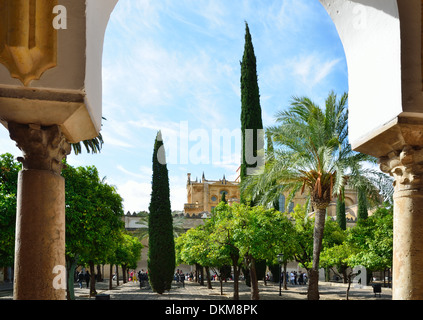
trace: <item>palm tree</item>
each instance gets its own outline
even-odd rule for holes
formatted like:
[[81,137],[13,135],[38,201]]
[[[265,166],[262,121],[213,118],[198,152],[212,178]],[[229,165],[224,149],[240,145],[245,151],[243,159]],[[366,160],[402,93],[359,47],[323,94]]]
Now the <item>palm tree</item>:
[[[140,225],[140,227],[133,233],[141,240],[148,238],[148,219],[149,213],[145,211],[141,211],[136,215],[140,217],[139,221],[135,223]],[[173,232],[174,238],[176,238],[187,230],[184,228],[185,217],[182,216],[182,217],[176,214],[172,214],[173,220]]]
[[[92,153],[95,154],[100,152],[102,147],[104,143],[103,138],[101,133],[98,133],[100,134],[96,137],[92,139],[85,140],[77,143],[71,143],[72,148],[76,156],[77,155],[82,153],[82,145],[84,145],[88,153]],[[106,118],[102,117],[103,120],[107,120]]]
[[308,299],[313,300],[319,300],[318,280],[319,261],[325,223],[326,209],[334,196],[338,195],[347,182],[356,185],[366,184],[368,189],[371,189],[371,184],[362,173],[363,164],[367,162],[375,162],[375,159],[367,155],[353,152],[348,142],[348,128],[347,93],[338,98],[332,91],[326,100],[326,105],[324,110],[306,97],[293,97],[289,110],[278,112],[276,120],[280,125],[268,128],[267,132],[272,136],[275,143],[279,148],[275,149],[272,156],[268,158],[262,174],[248,177],[241,186],[245,198],[259,204],[271,206],[280,194],[288,193],[287,205],[291,201],[295,194],[307,192],[309,201],[308,205],[315,218],[312,268],[308,270],[309,276]]
[[73,150],[76,156],[77,155],[82,153],[82,145],[84,145],[88,153],[91,153],[95,154],[100,152],[103,144],[104,142],[101,133],[98,133],[100,134],[96,137],[92,139],[81,141],[83,142],[73,143],[71,145]]

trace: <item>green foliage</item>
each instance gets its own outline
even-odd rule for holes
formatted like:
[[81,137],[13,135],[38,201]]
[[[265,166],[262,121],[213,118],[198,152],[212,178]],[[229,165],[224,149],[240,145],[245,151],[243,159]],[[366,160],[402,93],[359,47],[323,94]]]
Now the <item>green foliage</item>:
[[14,256],[15,235],[16,215],[17,187],[18,174],[21,168],[21,164],[15,161],[12,155],[8,153],[0,155],[0,267],[13,266]]
[[226,196],[226,192],[224,192],[222,193],[221,202],[225,202],[223,203],[227,204]]
[[377,209],[375,213],[364,220],[359,220],[356,226],[346,230],[339,238],[330,245],[326,245],[321,255],[321,266],[327,268],[331,268],[335,267],[345,277],[345,271],[348,267],[353,268],[356,266],[362,266],[372,271],[377,270],[381,270],[392,267],[393,241],[393,215],[392,210],[383,207]]
[[360,220],[364,220],[368,218],[368,212],[367,201],[366,192],[364,188],[359,188],[358,191],[358,208],[357,219]]
[[116,244],[116,249],[113,264],[123,265],[126,268],[133,269],[137,268],[137,263],[141,256],[141,251],[143,247],[141,243],[138,238],[125,233],[123,233],[120,240]]
[[105,183],[104,179],[100,179],[97,168],[93,166],[75,168],[69,165],[61,172],[64,177],[66,185],[65,193],[66,201],[66,253],[68,261],[78,259],[81,264],[87,264],[90,262],[97,264],[104,263],[109,260],[114,253],[115,243],[120,239],[120,235],[124,227],[122,219],[123,213],[122,197],[117,193],[116,188]]
[[336,207],[336,220],[341,229],[346,230],[346,213],[345,202],[342,196],[337,198]]
[[[202,226],[190,230],[176,239],[177,263],[197,264],[213,267],[220,267],[231,264],[238,273],[242,262],[249,268],[252,261],[261,260],[265,267],[265,261],[275,261],[277,254],[282,252],[287,253],[293,245],[292,240],[293,226],[286,215],[273,209],[266,209],[262,207],[251,207],[241,204],[234,204],[230,206],[222,202],[215,208],[213,217]],[[259,271],[261,276],[264,271]]]
[[148,265],[149,280],[153,290],[161,295],[166,290],[170,290],[175,267],[175,246],[173,234],[168,172],[166,164],[164,147],[160,131],[158,133],[155,142],[152,163],[153,170],[151,199],[149,207],[149,218],[148,222],[149,240]]
[[[298,193],[306,193],[310,205],[307,210],[315,213],[313,264],[312,274],[309,271],[309,299],[318,299],[318,269],[321,246],[325,225],[324,214],[333,197],[339,195],[342,189],[347,183],[354,188],[365,186],[369,195],[377,194],[376,180],[380,183],[381,179],[386,176],[375,170],[364,169],[365,164],[376,161],[373,157],[354,152],[351,148],[348,139],[348,123],[347,94],[342,95],[339,99],[335,93],[331,92],[325,102],[325,107],[321,108],[307,97],[293,97],[290,108],[277,114],[277,121],[279,125],[267,129],[279,149],[274,149],[274,158],[269,157],[261,173],[256,175],[245,178],[241,186],[241,192],[244,198],[256,204],[261,204],[270,207],[281,194],[287,195],[286,204],[290,202]],[[374,200],[380,200],[375,195]],[[385,178],[386,183],[390,180]]]
[[359,220],[356,226],[352,228],[346,241],[347,244],[357,249],[356,253],[350,257],[350,265],[356,266],[359,265],[363,266],[371,270],[380,270],[392,267],[393,251],[393,213],[392,208],[387,208],[383,207],[377,209],[374,214],[363,220]]
[[[242,156],[240,176],[242,181],[243,178],[247,176],[247,167],[255,168],[258,165],[249,163],[246,154],[246,148],[253,148],[247,151],[252,157],[257,157],[259,150],[262,150],[264,146],[264,137],[260,136],[260,129],[263,129],[259,90],[257,72],[257,64],[251,35],[247,22],[246,25],[244,54],[241,64],[241,121],[242,145]],[[246,139],[246,129],[253,129],[252,140],[250,144]]]
[[[88,153],[97,154],[95,153],[100,153],[101,150],[104,143],[103,138],[101,132],[100,132],[97,137],[93,138],[94,139],[85,140],[81,142],[76,143],[72,143],[71,146],[76,156],[82,153],[82,145],[83,145]],[[106,118],[102,117],[103,120],[107,120]]]

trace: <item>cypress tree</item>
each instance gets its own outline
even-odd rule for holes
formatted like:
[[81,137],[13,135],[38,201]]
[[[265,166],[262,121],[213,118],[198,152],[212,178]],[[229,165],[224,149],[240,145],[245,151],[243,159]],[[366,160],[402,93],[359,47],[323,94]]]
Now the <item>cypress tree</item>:
[[226,196],[226,192],[224,192],[222,193],[221,202],[225,202],[223,203],[227,204]]
[[171,212],[170,196],[168,172],[166,163],[164,147],[160,130],[156,137],[152,161],[153,163],[152,188],[151,199],[149,207],[149,220],[148,218],[149,230],[148,272],[150,285],[155,292],[161,294],[166,290],[170,290],[175,267],[175,250],[173,232],[173,222]]
[[[260,100],[257,72],[257,63],[251,36],[247,22],[246,23],[245,44],[243,58],[241,62],[241,122],[242,144],[242,155],[240,176],[241,180],[247,176],[248,172],[247,168],[257,168],[259,162],[254,163],[253,159],[257,159],[258,156],[263,157],[264,143],[262,118]],[[248,134],[247,129],[252,129],[252,135]]]
[[360,188],[356,191],[358,191],[358,208],[357,219],[360,220],[364,220],[368,218],[367,200],[366,193],[365,189],[361,188]]
[[345,202],[342,198],[338,197],[336,207],[336,220],[338,224],[342,230],[346,230],[346,213]]

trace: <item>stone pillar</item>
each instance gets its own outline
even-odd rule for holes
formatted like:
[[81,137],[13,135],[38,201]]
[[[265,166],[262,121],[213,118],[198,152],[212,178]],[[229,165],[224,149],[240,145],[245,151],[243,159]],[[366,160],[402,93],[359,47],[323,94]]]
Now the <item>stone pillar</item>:
[[60,174],[63,166],[62,159],[70,153],[70,147],[58,126],[44,127],[36,125],[23,125],[9,122],[8,127],[12,139],[16,141],[19,148],[23,153],[23,158],[18,158],[23,164],[23,169],[19,174],[18,183],[15,258],[14,300],[64,300],[66,296],[65,249],[65,180]]
[[394,194],[394,237],[393,260],[393,300],[423,300],[423,188],[423,149],[409,146],[405,146],[401,151],[396,152],[392,152],[386,157],[380,158],[380,166],[381,170],[391,175],[395,178],[394,185],[395,189]]

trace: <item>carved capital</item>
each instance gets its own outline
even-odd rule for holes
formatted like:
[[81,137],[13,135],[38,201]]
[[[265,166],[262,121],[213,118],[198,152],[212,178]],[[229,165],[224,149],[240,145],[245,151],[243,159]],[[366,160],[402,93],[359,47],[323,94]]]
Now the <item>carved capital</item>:
[[42,127],[38,125],[25,125],[14,123],[9,123],[8,127],[11,139],[17,142],[17,147],[23,152],[23,157],[18,158],[19,161],[23,163],[23,169],[26,170],[31,169],[51,171],[55,173],[60,174],[63,167],[62,161],[71,151],[71,146],[67,141],[59,126]]
[[395,191],[415,188],[418,187],[423,187],[423,149],[409,146],[405,146],[401,151],[394,151],[388,154],[388,156],[380,158],[379,162],[381,171],[389,174],[395,178],[394,185]]

